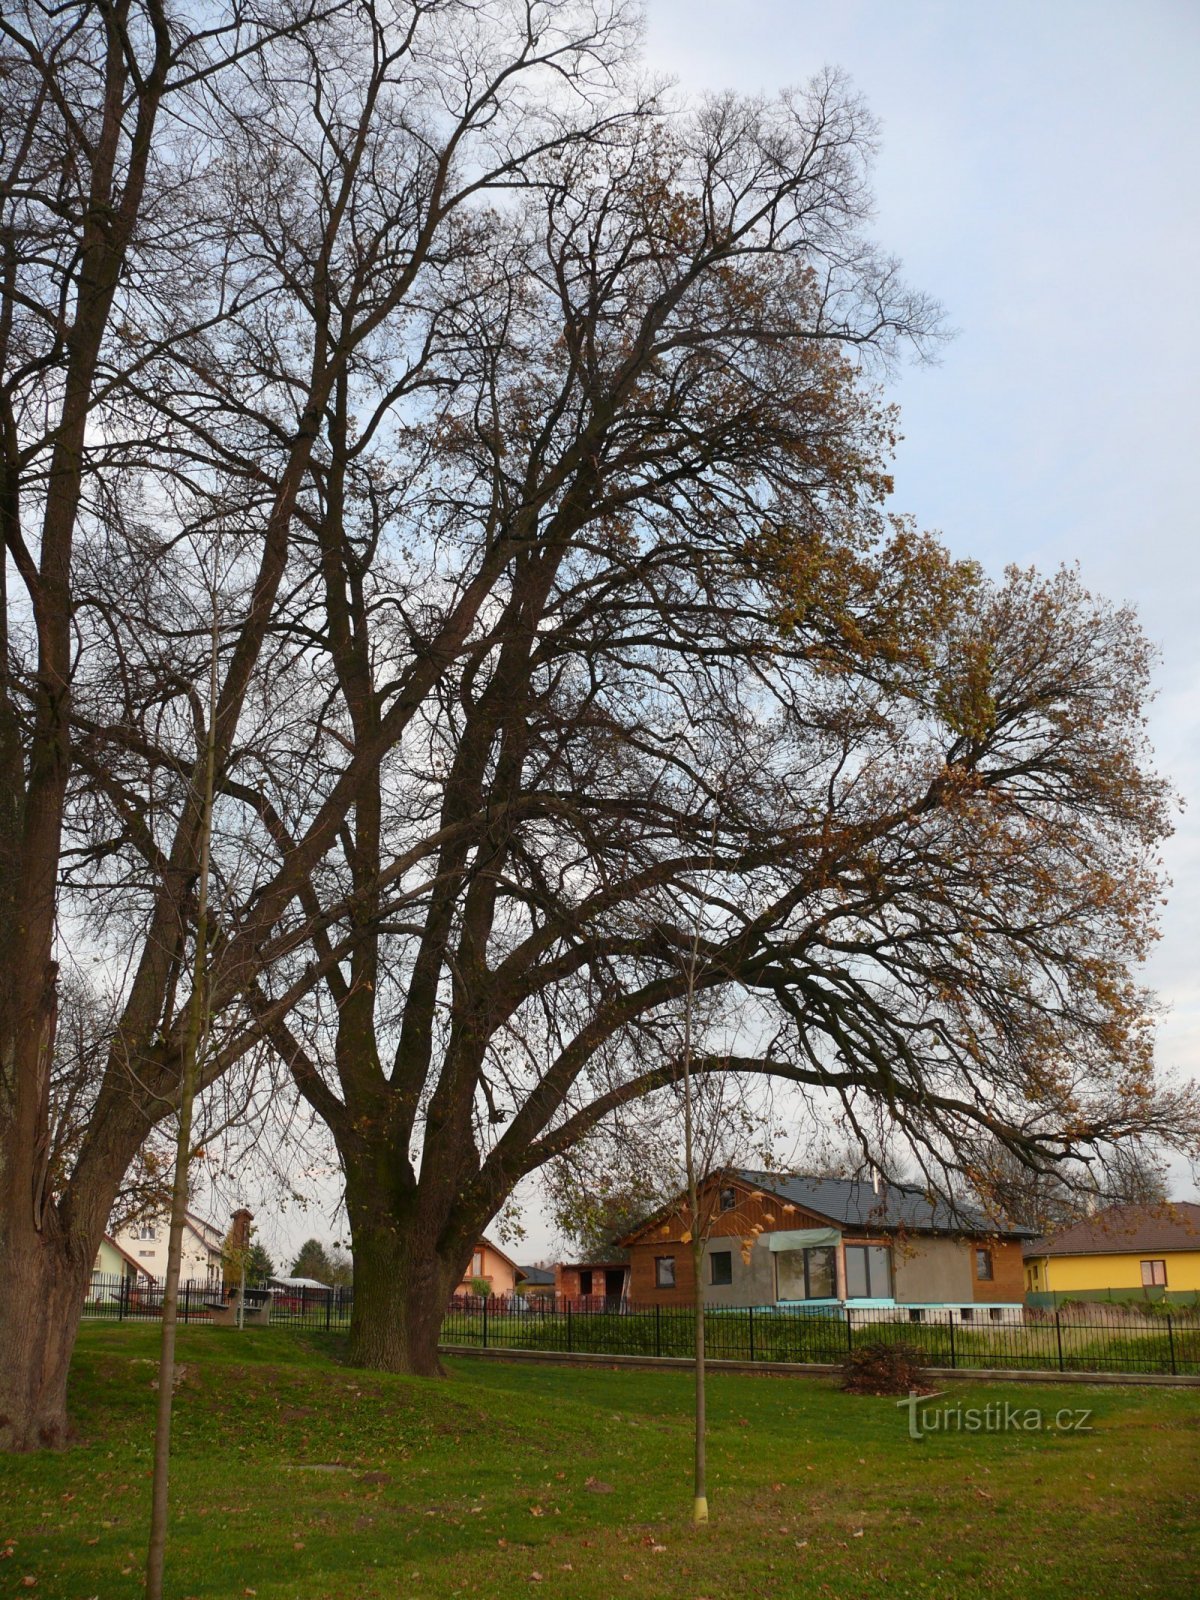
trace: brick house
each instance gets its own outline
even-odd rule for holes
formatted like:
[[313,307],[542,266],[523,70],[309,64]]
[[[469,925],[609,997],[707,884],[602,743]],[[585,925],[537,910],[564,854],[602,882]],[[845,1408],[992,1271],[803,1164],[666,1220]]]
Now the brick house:
[[[701,1217],[706,1229],[702,1268],[704,1299],[710,1305],[874,1308],[918,1321],[931,1311],[963,1322],[1020,1320],[1025,1286],[1021,1247],[1032,1231],[989,1224],[983,1217],[933,1201],[919,1187],[858,1180],[809,1178],[728,1168],[712,1175],[701,1188]],[[619,1241],[629,1253],[629,1299],[638,1304],[688,1304],[694,1295],[693,1258],[686,1196],[680,1196]]]
[[605,1253],[605,1259],[555,1264],[555,1301],[560,1308],[569,1305],[576,1310],[596,1310],[613,1309],[632,1298],[630,1290],[630,1262],[628,1253],[620,1249],[614,1249]]

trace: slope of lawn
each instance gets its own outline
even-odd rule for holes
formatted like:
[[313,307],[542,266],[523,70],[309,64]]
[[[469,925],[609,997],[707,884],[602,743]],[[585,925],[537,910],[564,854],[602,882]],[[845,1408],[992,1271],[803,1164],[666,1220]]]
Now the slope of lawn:
[[[690,1528],[689,1374],[552,1368],[458,1358],[443,1384],[359,1372],[340,1363],[338,1341],[274,1330],[199,1329],[181,1330],[169,1595],[300,1600],[469,1596],[494,1600],[537,1594],[607,1600],[615,1596],[724,1600],[745,1597],[1073,1596],[1192,1597],[1200,1590],[1200,1395],[1195,1390],[955,1384],[948,1404],[1093,1409],[1093,1433],[936,1434],[917,1444],[892,1401],[843,1395],[829,1380],[717,1376],[710,1379],[710,1529]],[[59,1455],[0,1460],[0,1592],[66,1600],[133,1600],[141,1594],[153,1400],[155,1328],[102,1326],[84,1330],[72,1387],[80,1443]]]

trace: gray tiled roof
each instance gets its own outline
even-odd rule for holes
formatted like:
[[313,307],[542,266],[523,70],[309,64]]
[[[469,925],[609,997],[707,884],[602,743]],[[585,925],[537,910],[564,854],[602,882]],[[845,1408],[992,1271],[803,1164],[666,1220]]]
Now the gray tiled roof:
[[1030,1238],[1032,1230],[989,1222],[980,1211],[965,1205],[952,1206],[942,1198],[932,1198],[918,1186],[881,1183],[877,1193],[870,1180],[809,1177],[738,1169],[735,1175],[744,1181],[844,1226],[889,1229],[907,1229],[928,1232],[998,1234]]

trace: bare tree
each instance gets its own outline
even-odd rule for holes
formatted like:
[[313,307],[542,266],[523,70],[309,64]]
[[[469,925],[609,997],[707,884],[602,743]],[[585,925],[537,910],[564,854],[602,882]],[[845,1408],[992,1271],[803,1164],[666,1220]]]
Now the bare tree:
[[[206,1072],[219,1075],[257,1041],[244,1025],[259,970],[291,947],[279,924],[354,805],[367,756],[347,768],[293,838],[280,835],[263,780],[288,671],[306,674],[305,646],[279,634],[280,609],[302,608],[311,551],[296,540],[322,472],[318,439],[352,392],[351,373],[371,371],[395,400],[439,383],[438,277],[484,251],[490,228],[484,197],[519,184],[534,157],[603,129],[628,28],[622,7],[439,3],[242,4],[169,13],[154,0],[106,6],[22,7],[5,13],[4,363],[2,507],[6,552],[20,592],[4,596],[0,889],[6,945],[0,965],[0,1266],[8,1286],[1,1311],[0,1442],[23,1448],[65,1436],[65,1377],[88,1274],[117,1188],[151,1128],[179,1105],[200,850],[201,727],[194,690],[206,631],[188,616],[182,538],[219,527],[239,542],[243,559],[222,600],[216,759],[215,879],[222,911],[214,926],[209,998],[221,1026]],[[71,1167],[49,1187],[47,1086],[56,1008],[54,937],[88,920],[123,978],[110,1048]]]
[[[377,764],[348,824],[304,889],[325,919],[320,939],[263,978],[259,1016],[339,1148],[355,1252],[354,1356],[363,1363],[435,1373],[442,1312],[480,1231],[520,1180],[635,1098],[671,1082],[677,1059],[646,1066],[636,1041],[686,995],[682,957],[698,925],[703,989],[736,988],[755,1017],[739,1053],[696,1059],[694,1073],[758,1072],[834,1101],[852,1132],[883,1115],[934,1185],[960,1177],[983,1136],[1050,1163],[1137,1126],[1194,1135],[1195,1101],[1153,1089],[1147,999],[1131,976],[1149,935],[1169,799],[1140,744],[1149,655],[1131,615],[1090,599],[1071,573],[990,582],[881,510],[891,418],[861,373],[866,355],[928,334],[932,316],[861,237],[870,120],[838,82],[775,105],[719,99],[690,119],[646,118],[544,164],[537,189],[496,221],[488,269],[445,304],[459,353],[455,379],[428,410],[385,438],[386,408],[337,423],[312,515],[325,588],[308,626],[327,746]],[[284,1010],[288,984],[317,967],[323,984]]]

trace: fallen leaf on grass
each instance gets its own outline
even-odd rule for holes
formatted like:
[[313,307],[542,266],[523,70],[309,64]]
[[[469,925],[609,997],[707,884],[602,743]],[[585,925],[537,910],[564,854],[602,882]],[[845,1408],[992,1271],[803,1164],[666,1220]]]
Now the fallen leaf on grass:
[[593,1476],[589,1476],[585,1481],[584,1488],[594,1493],[605,1494],[614,1492],[613,1485],[604,1481],[598,1479]]

